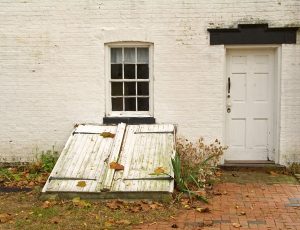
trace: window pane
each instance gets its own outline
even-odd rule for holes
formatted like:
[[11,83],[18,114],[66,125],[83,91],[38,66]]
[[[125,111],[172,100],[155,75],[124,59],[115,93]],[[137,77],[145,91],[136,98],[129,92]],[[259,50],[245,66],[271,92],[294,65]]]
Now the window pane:
[[140,63],[149,63],[149,49],[147,48],[137,48],[137,62]]
[[138,111],[149,111],[149,98],[139,98],[137,99],[138,101]]
[[122,63],[122,48],[111,48],[111,63]]
[[114,96],[122,96],[123,94],[123,83],[121,82],[112,82],[111,85],[111,95]]
[[127,79],[134,79],[135,77],[135,64],[125,64],[124,67],[124,78]]
[[112,98],[112,111],[123,111],[123,98]]
[[135,63],[135,48],[124,48],[124,62],[127,63]]
[[111,64],[111,79],[122,79],[122,64]]
[[148,64],[138,64],[137,67],[137,78],[140,79],[148,79],[149,77],[149,71]]
[[127,96],[131,96],[136,95],[136,83],[134,82],[125,82],[124,85],[124,92],[125,90],[124,95]]
[[142,95],[147,96],[149,95],[149,83],[147,82],[140,82],[136,83],[138,84],[138,95]]
[[125,111],[136,111],[136,98],[125,98]]

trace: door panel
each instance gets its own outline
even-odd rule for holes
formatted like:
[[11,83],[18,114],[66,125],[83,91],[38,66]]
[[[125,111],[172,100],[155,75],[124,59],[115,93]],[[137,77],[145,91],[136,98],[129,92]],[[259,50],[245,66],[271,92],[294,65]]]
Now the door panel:
[[227,53],[227,77],[230,78],[230,93],[229,90],[229,80],[227,87],[227,108],[226,119],[226,141],[229,148],[225,156],[225,160],[269,160],[269,155],[273,149],[273,117],[274,83],[274,50],[261,49],[259,50],[229,50]]

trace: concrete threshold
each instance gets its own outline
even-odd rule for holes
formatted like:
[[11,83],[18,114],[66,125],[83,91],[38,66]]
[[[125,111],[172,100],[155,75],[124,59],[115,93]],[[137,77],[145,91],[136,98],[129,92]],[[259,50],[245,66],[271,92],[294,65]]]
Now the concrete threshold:
[[285,166],[279,164],[275,164],[275,162],[273,161],[225,161],[224,164],[218,166],[222,169],[227,170],[245,169],[260,170],[273,170],[275,171],[280,170],[284,170],[285,168]]

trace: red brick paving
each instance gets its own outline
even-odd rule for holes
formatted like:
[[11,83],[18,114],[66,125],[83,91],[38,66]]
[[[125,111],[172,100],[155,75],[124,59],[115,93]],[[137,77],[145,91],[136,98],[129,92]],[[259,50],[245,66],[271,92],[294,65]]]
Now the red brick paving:
[[[203,204],[202,207],[210,207],[211,213],[201,213],[195,210],[185,210],[173,219],[168,221],[141,225],[134,228],[135,229],[161,230],[168,229],[211,229],[209,230],[218,229],[225,230],[240,229],[273,230],[278,229],[285,230],[283,229],[300,230],[300,207],[292,207],[291,205],[295,203],[300,205],[300,185],[286,184],[277,184],[273,185],[261,184],[245,184],[223,183],[215,186],[214,190],[223,192],[226,191],[226,195],[215,196],[210,199],[210,204],[207,205]],[[238,228],[233,226],[233,222],[242,225]],[[176,224],[179,228],[172,228],[172,224]],[[292,200],[290,198],[298,198],[298,201]],[[241,212],[245,212],[245,215],[241,215]]]

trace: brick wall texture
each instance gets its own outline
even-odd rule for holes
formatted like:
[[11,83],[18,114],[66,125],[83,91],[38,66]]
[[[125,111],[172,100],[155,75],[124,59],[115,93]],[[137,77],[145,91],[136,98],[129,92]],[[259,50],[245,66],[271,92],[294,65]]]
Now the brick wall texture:
[[[225,49],[223,45],[210,46],[208,28],[225,27],[236,27],[240,23],[268,23],[270,27],[300,26],[300,0],[214,0],[210,1],[198,0],[84,0],[68,1],[58,0],[0,0],[0,7],[0,148],[0,161],[31,161],[38,152],[54,148],[60,151],[76,123],[102,123],[102,119],[105,114],[105,43],[117,41],[137,41],[152,42],[154,46],[154,116],[158,123],[173,123],[178,125],[178,134],[194,140],[203,135],[207,140],[217,138],[224,140],[225,126]],[[280,102],[279,136],[277,140],[280,151],[279,161],[283,163],[287,156],[300,155],[300,41],[296,44],[280,46]]]

